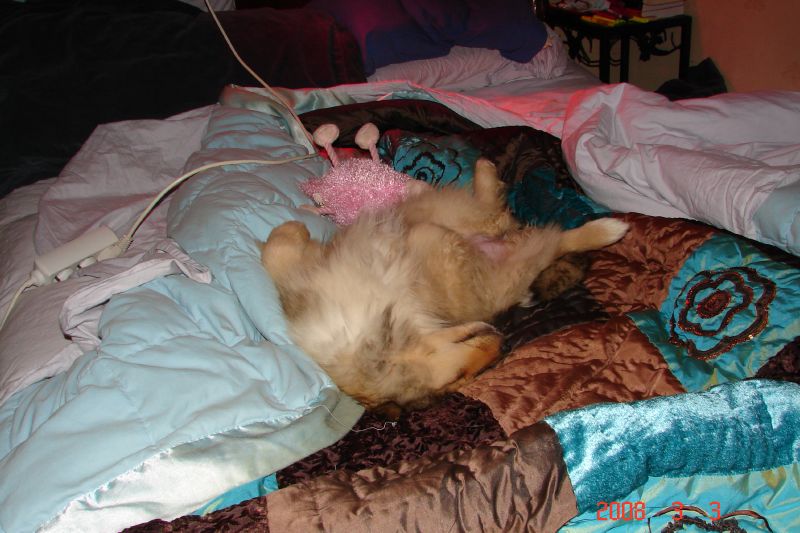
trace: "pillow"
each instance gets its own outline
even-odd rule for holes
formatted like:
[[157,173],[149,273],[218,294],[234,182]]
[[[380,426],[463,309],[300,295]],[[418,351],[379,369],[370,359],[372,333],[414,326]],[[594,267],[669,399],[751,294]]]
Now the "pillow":
[[503,57],[520,62],[528,62],[543,46],[547,38],[546,26],[535,17],[530,0],[495,0],[491,2],[483,0],[400,0],[403,7],[417,23],[431,38],[466,47],[498,49]]
[[423,31],[433,39],[439,39],[443,37],[447,40],[455,41],[454,37],[463,32],[469,26],[469,3],[462,0],[399,0],[404,9],[414,19]]
[[563,75],[569,61],[567,52],[560,38],[552,29],[548,28],[548,39],[545,45],[529,62],[521,63],[504,58],[499,51],[485,48],[469,48],[455,45],[446,56],[430,59],[412,61],[380,67],[371,75],[367,77],[368,81],[382,81],[404,79],[423,86],[455,91],[461,91],[503,84],[510,81],[529,78],[550,79]]
[[370,0],[313,0],[306,6],[328,13],[354,36],[361,49],[364,71],[368,75],[373,73],[375,69],[389,64],[436,57],[446,55],[452,45],[442,40],[432,38],[427,34],[422,29],[403,7],[400,0],[384,0],[377,2]]
[[360,46],[366,75],[372,74],[376,69],[387,65],[445,56],[454,45],[498,50],[504,58],[520,62],[529,62],[547,41],[546,26],[535,17],[530,3],[526,0],[497,0],[489,4],[482,0],[385,0],[378,2],[367,0],[312,0],[307,6],[331,14],[337,22],[351,32]]

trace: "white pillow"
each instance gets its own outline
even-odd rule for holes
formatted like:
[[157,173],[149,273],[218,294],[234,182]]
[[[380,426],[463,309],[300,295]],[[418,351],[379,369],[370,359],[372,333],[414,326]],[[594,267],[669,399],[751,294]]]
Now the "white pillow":
[[519,63],[502,57],[498,50],[453,46],[448,55],[438,58],[411,61],[384,66],[368,77],[368,81],[407,80],[423,86],[454,91],[461,91],[499,85],[510,81],[528,78],[551,79],[562,75],[566,69],[568,56],[560,37],[548,26],[548,39],[544,47],[527,63]]

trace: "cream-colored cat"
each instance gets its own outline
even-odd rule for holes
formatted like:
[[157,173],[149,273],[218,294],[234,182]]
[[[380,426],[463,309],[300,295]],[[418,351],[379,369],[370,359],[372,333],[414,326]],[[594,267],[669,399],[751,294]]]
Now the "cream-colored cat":
[[505,205],[504,187],[492,162],[482,158],[476,165],[473,189],[423,188],[392,209],[365,213],[326,244],[310,239],[308,229],[300,222],[286,222],[272,231],[262,249],[262,262],[277,286],[294,341],[321,365],[341,389],[370,409],[381,409],[394,416],[399,408],[424,406],[432,399],[461,385],[499,357],[502,337],[488,322],[498,313],[529,298],[531,284],[542,271],[564,254],[601,248],[622,238],[629,227],[625,222],[611,218],[598,219],[573,230],[519,226]]

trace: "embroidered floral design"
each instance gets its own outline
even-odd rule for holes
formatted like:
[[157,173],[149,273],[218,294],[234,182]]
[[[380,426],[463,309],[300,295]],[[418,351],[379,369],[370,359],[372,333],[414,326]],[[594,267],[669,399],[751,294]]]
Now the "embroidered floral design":
[[769,306],[776,294],[776,286],[774,282],[762,276],[755,269],[744,267],[734,267],[729,269],[700,272],[690,279],[675,299],[670,325],[670,342],[686,348],[690,356],[702,360],[712,359],[728,351],[736,345],[752,339],[762,331],[767,324],[769,316]]
[[381,139],[378,148],[383,157],[388,156],[392,167],[396,170],[436,186],[441,186],[453,183],[463,187],[471,181],[474,164],[480,153],[462,140],[457,138],[438,140],[425,138],[409,135],[396,135],[386,135]]
[[465,170],[459,159],[457,151],[451,148],[442,148],[421,139],[416,139],[417,142],[405,144],[399,148],[395,155],[395,169],[408,174],[417,179],[423,180],[436,186],[458,181],[461,177]]

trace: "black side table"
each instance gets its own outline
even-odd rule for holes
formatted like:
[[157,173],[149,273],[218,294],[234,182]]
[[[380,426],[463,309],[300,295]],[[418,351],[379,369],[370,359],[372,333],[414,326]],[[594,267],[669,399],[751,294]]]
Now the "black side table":
[[[679,15],[651,20],[647,22],[626,21],[612,26],[591,22],[581,18],[585,13],[573,12],[549,6],[545,12],[545,21],[554,28],[561,28],[565,35],[570,57],[588,66],[599,68],[599,79],[606,83],[610,82],[610,69],[612,65],[620,65],[619,82],[628,82],[631,38],[636,42],[640,51],[640,60],[646,61],[652,56],[664,56],[679,50],[679,79],[686,79],[690,61],[692,16],[686,15]],[[592,60],[584,48],[584,40],[599,40],[599,60]],[[680,43],[667,42],[667,30],[680,27]],[[611,47],[616,41],[620,41],[620,57],[617,61],[611,58]]]

